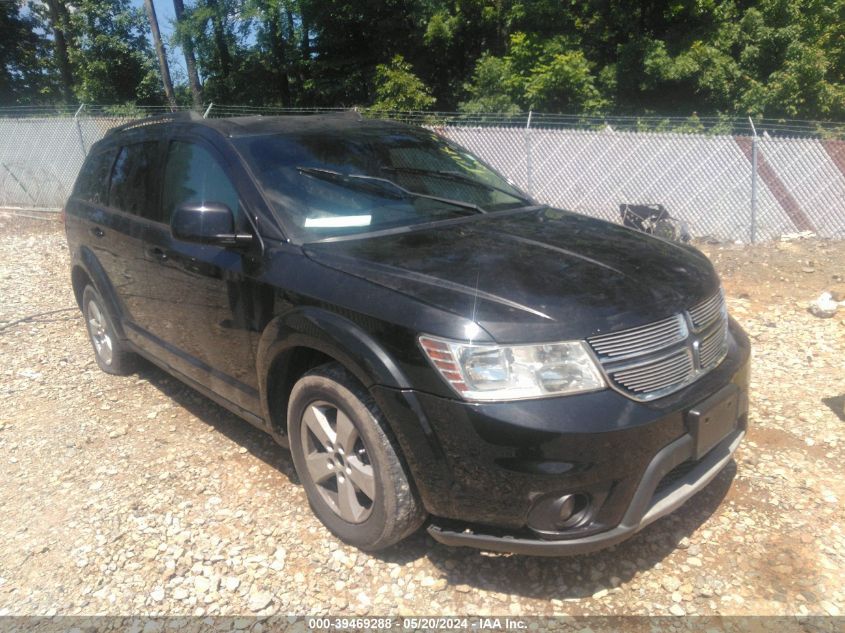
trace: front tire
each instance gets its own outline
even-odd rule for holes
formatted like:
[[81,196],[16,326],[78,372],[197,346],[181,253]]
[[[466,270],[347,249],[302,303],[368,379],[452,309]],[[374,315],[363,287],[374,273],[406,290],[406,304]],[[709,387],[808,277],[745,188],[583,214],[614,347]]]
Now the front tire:
[[127,349],[124,342],[118,337],[112,321],[101,295],[91,284],[84,288],[82,303],[82,310],[89,338],[93,348],[96,361],[101,370],[107,373],[115,375],[128,375],[135,369],[136,355]]
[[389,434],[386,421],[368,391],[337,363],[329,363],[307,373],[293,386],[288,407],[288,428],[293,461],[314,513],[328,529],[342,540],[361,549],[373,551],[383,549],[401,540],[419,528],[426,516]]

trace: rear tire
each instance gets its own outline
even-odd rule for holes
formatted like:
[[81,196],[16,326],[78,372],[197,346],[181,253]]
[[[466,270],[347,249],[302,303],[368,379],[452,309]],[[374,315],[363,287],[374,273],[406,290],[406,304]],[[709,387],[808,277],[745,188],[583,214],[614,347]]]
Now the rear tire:
[[92,285],[87,285],[84,290],[82,301],[82,310],[89,338],[93,348],[96,362],[102,371],[115,375],[126,375],[132,373],[136,367],[137,356],[127,348],[125,343],[118,337],[110,315],[100,294]]
[[426,516],[399,456],[399,452],[389,434],[386,421],[369,392],[337,363],[329,363],[307,373],[293,386],[288,407],[288,428],[293,461],[314,513],[327,528],[342,540],[363,550],[373,551],[383,549],[401,540],[419,528]]

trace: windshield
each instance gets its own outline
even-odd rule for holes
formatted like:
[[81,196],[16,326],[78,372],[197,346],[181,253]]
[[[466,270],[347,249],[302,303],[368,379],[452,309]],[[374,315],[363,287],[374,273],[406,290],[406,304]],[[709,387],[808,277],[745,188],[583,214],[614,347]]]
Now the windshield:
[[274,210],[295,239],[306,242],[344,235],[356,234],[525,206],[531,202],[527,196],[467,151],[426,129],[374,126],[251,136],[235,139],[235,144],[252,168]]

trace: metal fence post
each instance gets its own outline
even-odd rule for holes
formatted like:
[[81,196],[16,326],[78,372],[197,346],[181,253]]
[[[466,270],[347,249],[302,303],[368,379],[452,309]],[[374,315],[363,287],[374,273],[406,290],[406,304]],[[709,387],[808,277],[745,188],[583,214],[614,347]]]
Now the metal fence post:
[[750,243],[754,244],[756,240],[756,235],[757,197],[757,186],[758,142],[758,138],[754,124],[750,117],[748,118],[752,131],[752,145],[751,166],[752,170],[751,179],[751,197],[750,220]]
[[76,127],[83,159],[87,156],[87,149],[85,145],[84,138],[79,121],[79,116],[86,104],[82,103],[79,107],[74,115],[73,119]]
[[532,157],[531,139],[530,136],[531,131],[530,127],[532,115],[532,111],[529,109],[525,131],[525,143],[526,165],[526,178],[528,193],[533,197]]

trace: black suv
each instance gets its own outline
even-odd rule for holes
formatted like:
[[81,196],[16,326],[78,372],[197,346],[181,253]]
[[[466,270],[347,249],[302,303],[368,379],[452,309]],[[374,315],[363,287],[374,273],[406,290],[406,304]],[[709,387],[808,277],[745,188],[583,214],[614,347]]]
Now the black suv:
[[108,373],[128,373],[137,354],[155,363],[288,446],[314,512],[337,537],[367,550],[384,549],[427,523],[430,536],[444,544],[541,555],[580,553],[617,543],[684,503],[727,465],[746,430],[749,342],[742,330],[727,314],[720,282],[708,260],[696,249],[655,238],[627,228],[538,204],[469,152],[426,129],[344,115],[202,119],[194,115],[142,120],[117,128],[92,148],[65,209],[66,233],[72,257],[72,282],[100,367]]

